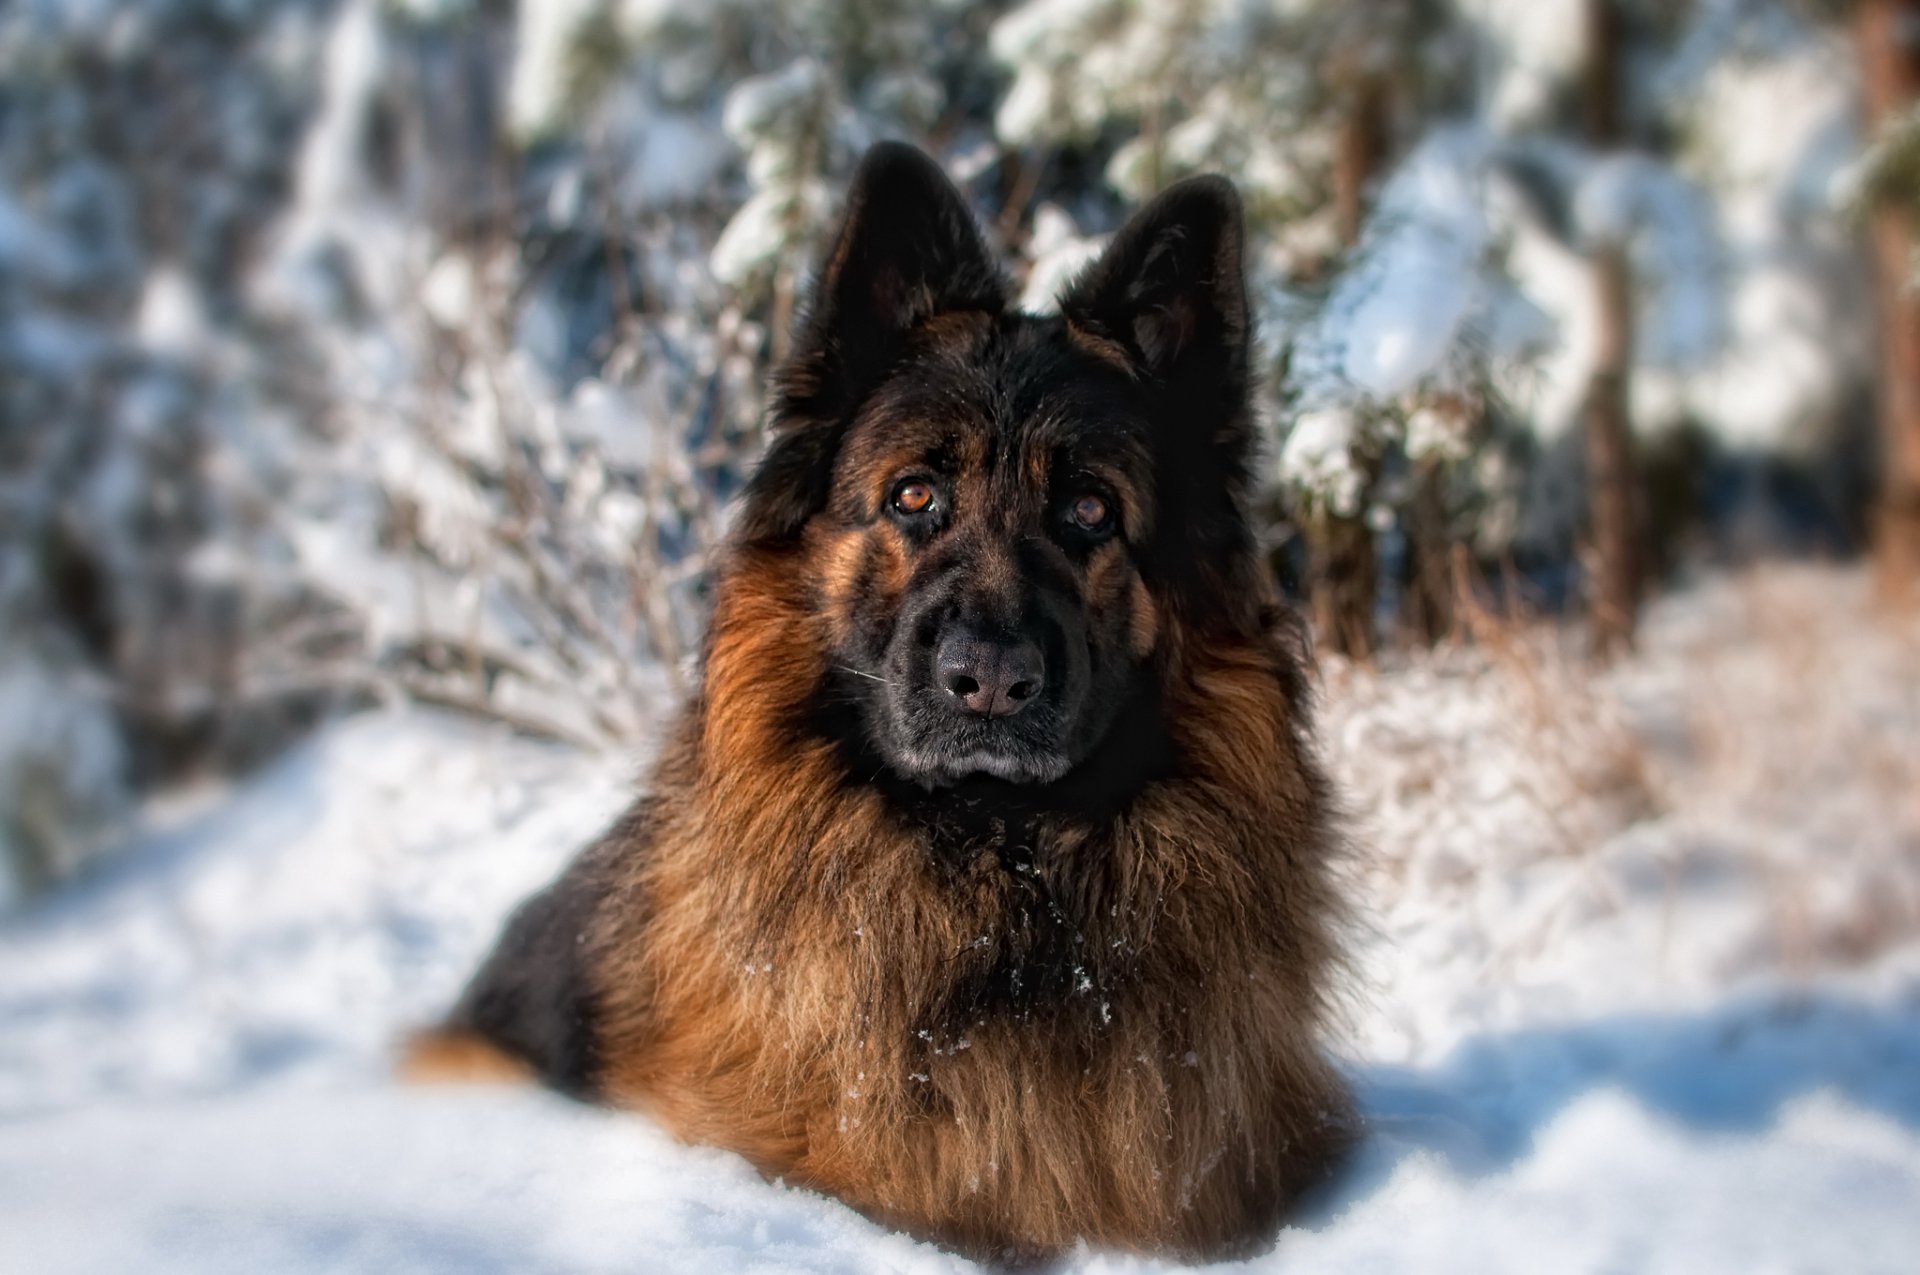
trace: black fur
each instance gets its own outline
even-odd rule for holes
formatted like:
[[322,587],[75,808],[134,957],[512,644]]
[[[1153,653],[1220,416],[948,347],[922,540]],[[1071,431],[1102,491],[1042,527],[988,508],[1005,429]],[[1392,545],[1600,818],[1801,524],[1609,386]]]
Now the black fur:
[[774,422],[785,425],[745,491],[740,527],[747,541],[777,541],[792,537],[825,504],[837,443],[862,398],[898,360],[912,327],[936,313],[971,310],[997,314],[1007,304],[1007,287],[962,196],[932,159],[905,143],[883,142],[868,150],[852,181],[840,230],[822,266],[795,336],[794,353],[775,387]]
[[614,890],[611,883],[620,855],[646,843],[647,805],[643,800],[565,870],[557,880],[517,908],[485,962],[473,977],[444,1023],[443,1031],[477,1035],[530,1066],[546,1084],[572,1097],[590,1101],[598,1096],[595,1081],[600,1053],[596,1027],[599,1001],[593,963],[600,946],[601,921]]
[[1139,409],[1156,423],[1155,449],[1164,524],[1181,529],[1179,537],[1161,537],[1149,551],[1153,561],[1143,565],[1197,609],[1248,602],[1263,592],[1256,582],[1231,574],[1255,561],[1246,511],[1257,432],[1250,399],[1254,334],[1243,275],[1243,213],[1236,189],[1225,178],[1204,175],[1178,183],[1153,200],[1120,230],[1104,253],[1062,294],[1061,309],[1068,322],[1122,345],[1138,370]]

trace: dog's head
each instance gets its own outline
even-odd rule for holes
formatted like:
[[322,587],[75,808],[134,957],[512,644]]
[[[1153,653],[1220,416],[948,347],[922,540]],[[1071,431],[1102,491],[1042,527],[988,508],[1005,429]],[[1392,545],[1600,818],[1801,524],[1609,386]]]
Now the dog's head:
[[1149,692],[1170,644],[1200,639],[1216,623],[1245,629],[1265,592],[1242,509],[1252,431],[1248,405],[1248,322],[1238,199],[1224,179],[1198,178],[1173,187],[1132,219],[1047,317],[1019,314],[962,198],[931,160],[905,145],[880,145],[862,163],[791,358],[779,374],[772,447],[748,489],[736,536],[747,545],[800,547],[795,569],[814,573],[831,691],[856,706],[866,744],[895,773],[933,787],[983,775],[1023,785],[1058,781],[1106,741],[1128,706]]

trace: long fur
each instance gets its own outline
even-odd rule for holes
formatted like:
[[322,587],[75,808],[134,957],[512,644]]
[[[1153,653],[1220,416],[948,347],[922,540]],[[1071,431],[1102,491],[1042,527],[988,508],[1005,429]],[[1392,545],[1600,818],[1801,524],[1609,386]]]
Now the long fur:
[[[817,342],[790,375],[775,464],[789,463],[797,487],[769,477],[719,568],[700,688],[676,723],[641,804],[520,917],[447,1026],[456,1037],[490,1039],[567,1090],[647,1112],[682,1139],[736,1149],[766,1174],[832,1193],[870,1216],[973,1254],[1009,1260],[1046,1256],[1076,1243],[1202,1258],[1246,1253],[1268,1242],[1285,1210],[1336,1163],[1352,1135],[1351,1107],[1322,1049],[1343,917],[1327,788],[1312,754],[1299,648],[1237,518],[1245,465],[1227,421],[1197,481],[1219,489],[1220,514],[1168,496],[1169,536],[1216,517],[1214,560],[1156,584],[1152,549],[1112,589],[1145,662],[1136,747],[1098,790],[1025,801],[917,793],[876,775],[830,716],[847,608],[888,584],[860,571],[843,523],[821,516],[848,410]],[[1096,276],[1067,318],[1083,357],[1145,375],[1210,322],[1206,299],[1151,297],[1151,324],[1100,311]],[[1238,208],[1191,193],[1237,234]],[[968,340],[994,340],[983,317]]]

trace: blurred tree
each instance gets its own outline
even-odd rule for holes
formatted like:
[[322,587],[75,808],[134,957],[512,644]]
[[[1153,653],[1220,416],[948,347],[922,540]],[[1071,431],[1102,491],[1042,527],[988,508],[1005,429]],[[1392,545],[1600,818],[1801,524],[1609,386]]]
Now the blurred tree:
[[293,0],[0,5],[0,708],[0,851],[26,883],[62,876],[97,844],[101,816],[169,772],[255,758],[332,706],[400,692],[596,746],[648,731],[650,687],[694,648],[705,563],[761,438],[761,388],[831,204],[861,147],[882,135],[917,139],[990,205],[1027,304],[1043,308],[1128,204],[1203,168],[1232,174],[1248,208],[1250,279],[1267,342],[1275,465],[1262,506],[1279,559],[1302,570],[1327,644],[1363,655],[1388,614],[1420,638],[1446,632],[1456,554],[1519,565],[1528,585],[1557,600],[1587,562],[1596,599],[1610,587],[1596,548],[1633,520],[1627,431],[1700,430],[1708,464],[1830,466],[1870,376],[1857,234],[1832,212],[1833,176],[1856,157],[1857,75],[1873,72],[1881,137],[1858,186],[1901,232],[1879,236],[1888,337],[1882,553],[1911,555],[1913,521],[1913,298],[1897,289],[1920,204],[1908,2],[1859,0],[1854,43],[1806,18],[1813,0],[1608,0],[1621,25],[1611,59],[1586,56],[1582,0],[1050,0],[975,6],[947,0]]
[[[1595,642],[1604,654],[1631,646],[1642,592],[1638,480],[1629,407],[1629,386],[1633,357],[1632,273],[1627,246],[1619,236],[1623,226],[1606,225],[1591,247],[1598,340],[1587,392],[1585,418],[1591,565],[1587,592]],[[1582,93],[1587,143],[1602,160],[1625,145],[1625,99],[1626,15],[1621,0],[1584,0],[1585,61]]]
[[1869,129],[1881,138],[1879,190],[1871,205],[1871,232],[1880,328],[1879,412],[1883,463],[1876,534],[1881,580],[1891,595],[1910,600],[1920,588],[1920,294],[1915,291],[1915,222],[1920,213],[1920,183],[1914,180],[1914,155],[1920,148],[1920,0],[1861,0],[1855,12],[1855,35],[1862,64]]
[[1114,188],[1136,203],[1176,178],[1211,169],[1232,175],[1241,188],[1255,240],[1265,251],[1252,264],[1253,282],[1270,340],[1274,415],[1292,420],[1302,411],[1313,415],[1307,431],[1341,453],[1337,490],[1312,479],[1289,481],[1292,511],[1306,544],[1304,586],[1322,643],[1361,658],[1373,651],[1379,586],[1376,516],[1377,480],[1399,433],[1398,413],[1379,407],[1329,414],[1333,404],[1302,400],[1289,368],[1289,346],[1312,289],[1324,287],[1356,250],[1378,182],[1427,116],[1462,101],[1463,77],[1448,6],[1438,0],[1397,0],[1359,5],[1320,0],[1281,5],[1200,0],[1155,4],[1123,0],[1030,0],[996,23],[991,46],[1015,76],[995,118],[1001,140],[1015,146],[1113,147],[1104,174]]
[[774,362],[783,357],[800,283],[834,214],[835,193],[864,149],[884,137],[920,137],[932,128],[946,104],[946,88],[928,51],[942,48],[952,9],[922,0],[861,0],[857,3],[795,3],[784,5],[792,55],[782,67],[738,82],[727,95],[724,117],[727,132],[743,153],[753,193],[728,222],[710,258],[714,275],[750,307],[767,306]]

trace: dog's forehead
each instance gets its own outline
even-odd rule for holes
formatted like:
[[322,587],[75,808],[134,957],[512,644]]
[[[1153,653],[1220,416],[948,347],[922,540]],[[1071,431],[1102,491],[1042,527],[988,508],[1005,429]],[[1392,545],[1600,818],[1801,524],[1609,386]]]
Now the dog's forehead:
[[1130,402],[1129,383],[1105,360],[1092,356],[1070,339],[1061,321],[1019,314],[994,322],[943,325],[924,335],[897,372],[871,399],[848,441],[850,458],[861,467],[921,463],[960,476],[1017,477],[1044,481],[1062,466],[1090,472],[1112,470],[1137,483],[1150,479],[1149,428]]

